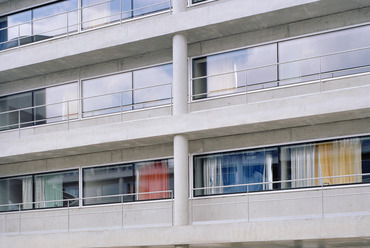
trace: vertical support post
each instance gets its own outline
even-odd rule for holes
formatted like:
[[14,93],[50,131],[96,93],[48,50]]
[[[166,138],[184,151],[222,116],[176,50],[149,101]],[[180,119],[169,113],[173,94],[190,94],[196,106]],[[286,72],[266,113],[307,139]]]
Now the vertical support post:
[[188,139],[183,135],[176,135],[174,138],[174,184],[175,192],[174,199],[175,197],[174,210],[174,222],[175,226],[185,225],[189,225],[189,200],[188,202],[189,195],[188,191],[189,187],[188,166]]
[[21,128],[21,121],[20,114],[20,110],[18,110],[18,129],[19,139],[21,136],[21,130],[20,132]]
[[187,96],[188,91],[187,68],[187,41],[186,37],[182,34],[175,34],[173,37],[173,115],[179,115],[187,113],[187,105],[188,101]]

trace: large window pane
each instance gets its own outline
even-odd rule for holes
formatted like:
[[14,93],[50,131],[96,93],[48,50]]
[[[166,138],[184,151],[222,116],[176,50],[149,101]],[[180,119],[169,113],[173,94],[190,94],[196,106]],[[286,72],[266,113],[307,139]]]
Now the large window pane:
[[84,200],[84,205],[94,204],[111,203],[115,203],[123,201],[134,201],[134,195],[129,195],[122,198],[116,195],[123,194],[130,194],[134,193],[134,172],[132,163],[127,165],[107,166],[103,167],[91,168],[83,170],[83,185],[84,197],[93,197]]
[[172,71],[172,64],[163,65],[133,72],[134,89],[134,108],[140,108],[161,105],[170,103],[171,93]]
[[122,110],[128,110],[132,109],[132,73],[122,73],[118,74],[104,77],[87,80],[82,82],[83,99],[83,113],[85,117],[88,116],[118,112]]
[[[54,36],[77,30],[77,9],[78,7],[77,0],[70,0],[66,1],[63,1],[41,7],[33,9],[33,32],[35,41],[40,40]],[[69,25],[68,30],[66,29]]]
[[[323,55],[370,46],[370,42],[366,34],[370,33],[370,26],[350,29],[297,39],[287,41],[279,43],[279,62],[282,63],[279,68],[279,73],[281,84],[302,81],[314,80],[320,78],[319,73],[322,72],[321,78],[325,78],[338,76],[365,71],[369,71],[369,68],[354,68],[361,66],[370,66],[370,49],[349,52],[327,56]],[[315,58],[318,56],[324,56],[321,58]],[[295,62],[288,61],[300,60]]]
[[78,117],[78,84],[76,83],[69,84],[38,90],[34,92],[34,104],[35,108],[36,124],[48,123],[58,121],[70,119],[74,119]]
[[169,9],[169,1],[163,0],[133,0],[133,6],[134,12],[133,10],[134,16],[137,16],[159,11]]
[[[291,180],[291,185],[284,185],[283,188],[290,187],[294,188],[301,187],[336,184],[357,183],[362,182],[362,169],[363,167],[361,155],[361,140],[357,138],[329,142],[296,146],[286,147],[282,147],[281,152],[281,168],[282,180]],[[354,176],[347,176],[349,175],[356,175]]]
[[[33,110],[29,107],[32,107],[32,92],[25,93],[17,94],[9,96],[0,97],[0,130],[4,130],[9,129],[33,125]],[[3,113],[7,111],[11,112]]]
[[[253,151],[245,151],[225,153],[201,156],[196,156],[194,160],[194,182],[195,188],[205,188],[197,190],[194,192],[196,196],[203,195],[208,195],[226,193],[248,192],[264,190],[270,190],[274,189],[273,180],[277,180],[279,175],[276,171],[278,160],[277,155],[278,153],[276,148],[266,150],[264,149]],[[244,184],[250,184],[247,186]]]
[[141,200],[171,198],[171,192],[169,191],[173,189],[173,159],[166,159],[164,160],[153,161],[137,163],[135,164],[136,176],[136,192],[141,194],[137,195],[136,199]]
[[[33,183],[32,176],[23,176],[25,177],[20,177],[5,179],[0,179],[0,211],[7,211],[23,209],[31,209],[33,204],[32,205],[33,197],[33,189],[32,187]],[[22,205],[16,205],[21,204]]]
[[275,64],[277,63],[276,44],[269,45],[246,49],[195,59],[193,61],[193,78],[197,78],[193,80],[193,100],[198,99],[234,93],[246,90],[245,86],[250,90],[275,86],[277,78],[277,67]]
[[43,208],[68,206],[78,206],[78,201],[79,193],[78,195],[79,189],[78,182],[79,178],[78,173],[78,169],[74,171],[65,172],[44,174],[35,176],[35,201],[37,202],[35,206],[37,208]]
[[7,21],[7,17],[0,17],[0,50],[6,49],[7,47],[8,36],[8,32],[7,25],[8,27]]
[[[82,7],[83,5],[82,16],[83,28],[91,28],[105,24],[115,21],[120,20],[120,7],[121,5],[120,0],[113,0],[109,1],[105,0],[82,0]],[[122,1],[125,2],[131,2],[129,1]]]

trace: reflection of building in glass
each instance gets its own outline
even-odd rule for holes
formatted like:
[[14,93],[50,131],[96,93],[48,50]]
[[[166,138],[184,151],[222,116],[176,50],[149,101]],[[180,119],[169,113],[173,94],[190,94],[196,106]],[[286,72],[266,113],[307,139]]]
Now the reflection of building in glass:
[[155,248],[264,247],[370,247],[370,100],[370,16],[370,4],[365,1],[329,0],[282,1],[234,0],[0,0],[0,247],[151,247]]

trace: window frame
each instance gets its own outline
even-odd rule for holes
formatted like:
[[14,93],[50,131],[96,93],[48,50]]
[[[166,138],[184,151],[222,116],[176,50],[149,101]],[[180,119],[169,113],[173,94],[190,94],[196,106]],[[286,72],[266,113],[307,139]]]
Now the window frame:
[[[365,133],[363,134],[352,135],[344,136],[338,136],[305,140],[296,142],[292,141],[288,142],[284,142],[273,144],[254,146],[234,148],[230,149],[223,149],[211,151],[204,152],[200,152],[189,154],[189,193],[190,199],[197,199],[229,196],[247,194],[247,192],[222,193],[218,194],[203,194],[196,197],[194,193],[195,185],[195,157],[200,156],[215,155],[225,153],[237,152],[250,151],[256,151],[262,149],[266,149],[277,148],[278,152],[278,160],[279,168],[281,163],[280,156],[281,147],[288,147],[295,146],[306,145],[339,141],[350,139],[359,138],[360,140],[365,139],[370,140],[370,133]],[[281,189],[265,190],[250,192],[248,192],[254,194],[267,193],[274,193],[287,190],[289,191],[302,190],[309,190],[322,186],[308,186],[304,187],[293,187]],[[345,187],[349,185],[357,185],[370,184],[370,182],[361,182],[359,183],[333,184],[325,185],[323,187]]]
[[[370,21],[365,23],[358,24],[337,28],[316,32],[290,37],[275,40],[249,45],[218,51],[201,54],[193,56],[188,56],[188,103],[191,103],[205,101],[212,99],[218,99],[227,97],[240,95],[246,93],[236,93],[217,96],[211,98],[207,97],[200,99],[193,100],[193,85],[192,81],[193,77],[193,60],[198,59],[205,58],[209,56],[218,55],[231,52],[262,46],[268,45],[276,43],[277,45],[277,63],[279,63],[279,53],[278,55],[279,47],[279,43],[282,42],[304,38],[314,36],[342,31],[352,29],[368,26],[370,26]],[[277,65],[277,75],[279,80],[279,65]],[[216,0],[206,0],[206,2],[211,1],[218,1]],[[347,75],[343,76],[339,76],[338,78],[346,77]],[[202,4],[202,2],[198,4]]]

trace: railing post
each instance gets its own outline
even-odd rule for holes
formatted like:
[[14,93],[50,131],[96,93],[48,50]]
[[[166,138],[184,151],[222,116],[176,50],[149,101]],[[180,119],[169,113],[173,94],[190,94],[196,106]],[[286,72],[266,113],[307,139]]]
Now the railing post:
[[21,234],[21,223],[22,225],[21,216],[21,204],[18,204],[19,216],[19,234]]
[[20,114],[20,110],[18,110],[18,134],[20,139],[21,135],[21,130],[20,132],[21,128],[21,121]]
[[66,15],[67,19],[66,17],[67,21],[66,19],[67,24],[66,22],[67,25],[66,28],[67,37],[69,37],[69,12],[67,12]]
[[322,182],[321,189],[321,201],[322,205],[321,203],[322,207],[321,205],[322,214],[322,218],[324,218],[324,195],[323,191],[324,187],[323,188],[324,184]]
[[67,199],[67,226],[68,224],[67,229],[69,233],[70,231],[70,206],[69,199]]
[[172,226],[174,226],[174,195],[172,190],[171,193],[171,208],[172,222]]
[[70,114],[69,103],[71,102],[67,101],[67,130],[69,131],[70,128],[69,123],[69,118]]
[[18,25],[18,48],[20,51],[20,25]]
[[322,59],[323,58],[319,57],[319,67],[320,65],[319,72],[319,77],[320,89],[320,93],[322,93],[323,89],[322,74]]
[[247,219],[249,223],[250,219],[250,206],[249,191],[249,185],[247,185],[247,209],[248,213],[247,211],[248,217]]
[[123,230],[124,222],[124,214],[123,211],[124,213],[123,209],[124,211],[123,204],[123,195],[121,195],[121,227]]

